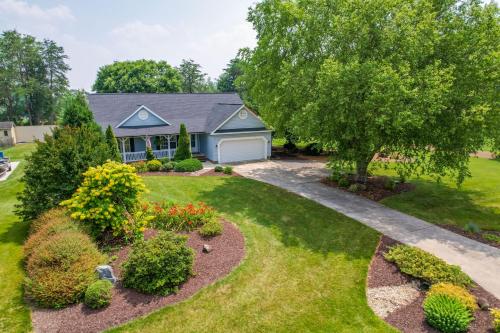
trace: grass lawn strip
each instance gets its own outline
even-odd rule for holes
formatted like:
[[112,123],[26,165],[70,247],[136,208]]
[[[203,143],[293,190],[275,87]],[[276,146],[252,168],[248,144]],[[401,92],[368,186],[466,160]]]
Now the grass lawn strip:
[[225,215],[227,219],[236,223],[246,237],[247,257],[243,264],[225,279],[205,289],[190,299],[175,306],[164,308],[153,314],[110,331],[117,332],[163,332],[167,326],[170,332],[333,332],[394,332],[391,328],[373,314],[366,302],[365,285],[368,266],[378,240],[378,233],[344,216],[311,201],[269,185],[238,177],[144,177],[152,200],[174,199],[182,202],[203,201]]

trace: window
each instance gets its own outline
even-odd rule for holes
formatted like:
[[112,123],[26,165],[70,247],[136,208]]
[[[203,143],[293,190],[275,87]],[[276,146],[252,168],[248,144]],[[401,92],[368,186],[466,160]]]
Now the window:
[[8,131],[6,130],[4,130],[4,136],[8,136]]
[[172,136],[170,140],[170,147],[171,149],[175,149],[177,148],[178,136]]
[[190,136],[191,148],[195,148],[197,146],[196,143],[196,136],[195,134],[191,134]]
[[239,111],[239,118],[243,120],[247,118],[248,117],[248,113],[246,109],[243,109]]
[[166,137],[160,136],[162,137],[155,137],[155,145],[157,150],[164,150],[168,149],[168,141]]

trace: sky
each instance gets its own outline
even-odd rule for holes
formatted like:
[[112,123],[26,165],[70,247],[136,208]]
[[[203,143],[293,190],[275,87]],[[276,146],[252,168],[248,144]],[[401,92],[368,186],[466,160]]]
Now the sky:
[[46,0],[33,1],[29,0],[0,0],[0,31],[15,29],[20,33],[29,34],[41,39],[46,38],[51,39],[64,48],[65,52],[69,57],[68,63],[72,68],[68,75],[71,88],[90,90],[99,67],[114,61],[143,59],[165,60],[173,66],[179,65],[182,59],[192,59],[201,65],[204,72],[216,79],[241,47],[254,47],[256,43],[255,33],[251,25],[246,20],[249,7],[254,5],[255,0],[103,0],[66,1]]

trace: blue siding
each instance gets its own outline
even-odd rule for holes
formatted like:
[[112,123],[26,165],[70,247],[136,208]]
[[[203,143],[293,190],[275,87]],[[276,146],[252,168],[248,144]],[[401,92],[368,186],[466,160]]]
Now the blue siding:
[[139,112],[137,112],[129,119],[123,124],[119,127],[134,127],[155,126],[166,126],[165,122],[160,119],[156,116],[149,112],[148,111],[149,117],[144,120],[140,120],[138,116]]
[[224,138],[250,137],[264,137],[268,140],[267,147],[267,156],[270,157],[271,155],[272,140],[272,136],[271,132],[265,132],[259,133],[258,132],[254,133],[228,134],[220,135],[205,135],[206,142],[206,146],[204,146],[202,152],[206,155],[209,160],[214,161],[218,161],[218,152],[217,147],[220,140]]
[[240,119],[239,117],[239,113],[237,113],[227,122],[219,129],[221,130],[233,129],[252,128],[261,128],[265,127],[265,125],[259,118],[255,116],[250,112],[248,112],[248,117],[245,119]]

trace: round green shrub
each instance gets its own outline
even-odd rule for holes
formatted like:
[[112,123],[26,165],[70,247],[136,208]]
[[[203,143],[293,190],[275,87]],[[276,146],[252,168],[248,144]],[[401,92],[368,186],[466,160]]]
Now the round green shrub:
[[223,227],[219,219],[215,218],[212,218],[203,225],[198,231],[201,236],[206,237],[211,237],[222,234],[223,228]]
[[186,245],[187,237],[177,235],[171,232],[160,232],[157,236],[147,241],[141,240],[136,242],[129,256],[122,266],[123,270],[123,282],[125,287],[133,288],[144,293],[166,295],[176,291],[179,285],[186,281],[193,273],[193,269],[194,251]]
[[28,277],[25,286],[26,294],[40,305],[44,307],[60,308],[81,300],[88,286],[96,280],[95,269],[98,265],[106,262],[106,257],[100,253],[95,245],[88,236],[80,232],[66,231],[54,235],[41,243],[33,251],[27,262],[26,268]]
[[139,162],[134,162],[129,164],[134,167],[136,171],[136,172],[140,173],[147,172],[148,170],[146,162],[142,161],[137,161]]
[[223,173],[228,175],[232,174],[233,170],[234,169],[230,166],[226,166],[225,168],[224,166]]
[[187,159],[177,163],[175,166],[175,171],[178,172],[192,172],[200,170],[203,168],[201,161],[197,159]]
[[216,167],[215,165],[214,171],[217,172],[222,172],[224,171],[224,167],[219,165],[217,165]]
[[350,184],[349,180],[345,177],[343,177],[339,179],[338,182],[337,181],[339,187],[343,187],[345,188],[349,186]]
[[97,309],[102,308],[106,306],[110,303],[112,296],[112,291],[113,285],[110,281],[106,280],[99,280],[89,285],[85,293],[84,302],[87,306],[93,309]]
[[177,162],[169,161],[171,162],[164,163],[163,166],[163,171],[170,171],[174,170],[176,163]]
[[160,169],[162,168],[162,163],[158,160],[155,159],[147,162],[147,167],[148,171],[152,172],[156,172],[161,170]]
[[469,325],[473,318],[467,307],[456,298],[441,294],[433,294],[426,298],[423,305],[426,321],[432,326],[445,333],[456,333],[467,332]]

